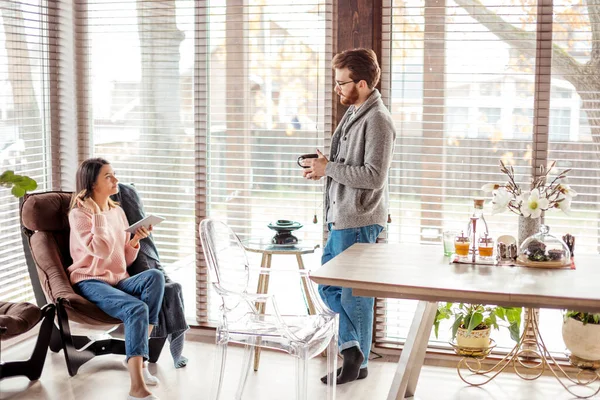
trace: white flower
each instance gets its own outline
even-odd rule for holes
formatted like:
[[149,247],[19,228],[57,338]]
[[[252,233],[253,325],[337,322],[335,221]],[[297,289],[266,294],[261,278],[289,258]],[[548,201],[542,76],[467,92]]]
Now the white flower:
[[494,196],[492,202],[493,205],[492,210],[492,215],[505,212],[511,199],[510,195],[504,187],[500,187],[495,191]]
[[487,193],[490,193],[500,188],[500,186],[499,184],[490,183],[483,185],[481,188],[481,190]]
[[571,205],[572,197],[568,196],[563,196],[561,195],[558,200],[559,200],[563,199],[557,203],[556,206],[557,207],[566,214],[569,215],[571,209]]
[[526,217],[537,218],[541,216],[542,211],[548,208],[549,202],[547,198],[540,198],[540,193],[538,188],[532,190],[529,196],[523,203],[520,208],[521,214]]
[[577,192],[573,189],[567,184],[564,184],[562,183],[558,185],[558,190],[568,198],[572,198],[577,196]]

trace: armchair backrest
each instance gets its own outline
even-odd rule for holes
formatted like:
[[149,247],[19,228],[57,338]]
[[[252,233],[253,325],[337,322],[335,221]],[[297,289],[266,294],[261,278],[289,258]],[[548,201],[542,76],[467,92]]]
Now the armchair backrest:
[[200,222],[200,238],[206,261],[213,276],[213,284],[217,290],[224,290],[239,293],[246,293],[249,279],[249,264],[244,247],[237,236],[225,223],[213,219],[207,218]]
[[[64,290],[71,292],[70,283],[65,269],[72,264],[69,242],[70,236],[70,230],[68,218],[69,206],[72,193],[57,191],[30,194],[26,195],[21,205],[21,223],[23,231],[28,238],[29,245],[26,251],[30,250],[37,269],[37,275],[46,299],[54,303]],[[30,272],[32,283],[37,277]]]

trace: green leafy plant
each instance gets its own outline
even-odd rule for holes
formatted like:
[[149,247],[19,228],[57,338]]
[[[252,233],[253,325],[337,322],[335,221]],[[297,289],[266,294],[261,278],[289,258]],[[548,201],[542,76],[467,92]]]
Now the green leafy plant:
[[600,325],[600,313],[591,313],[569,310],[568,309],[565,315],[565,318],[572,318],[576,320],[581,321],[583,325],[590,324],[596,324]]
[[492,327],[499,330],[499,321],[503,321],[507,322],[510,335],[513,340],[518,341],[520,337],[520,331],[522,308],[518,307],[506,307],[477,304],[471,304],[461,303],[457,305],[453,303],[439,303],[434,322],[434,329],[436,337],[438,337],[439,325],[442,320],[454,318],[452,326],[452,339],[454,339],[459,328],[466,329],[469,334],[474,330],[482,330]]
[[37,189],[37,184],[35,180],[27,176],[15,174],[13,170],[7,170],[0,175],[0,185],[8,188],[12,187],[11,192],[17,199],[24,196],[27,191],[31,191]]

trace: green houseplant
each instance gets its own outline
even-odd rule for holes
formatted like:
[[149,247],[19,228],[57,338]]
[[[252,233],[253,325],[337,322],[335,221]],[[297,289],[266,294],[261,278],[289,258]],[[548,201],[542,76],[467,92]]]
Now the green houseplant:
[[585,360],[596,361],[600,361],[600,313],[591,313],[568,310],[565,314],[562,329],[563,340],[566,346],[573,355]]
[[499,329],[500,325],[499,320],[508,323],[507,327],[513,340],[518,341],[520,337],[520,331],[522,308],[518,307],[506,307],[476,304],[471,304],[461,303],[457,305],[453,303],[439,303],[434,322],[434,331],[437,338],[438,336],[440,322],[445,319],[454,319],[452,325],[452,340],[456,339],[459,346],[470,347],[487,347],[489,344],[489,335],[491,328]]
[[17,198],[24,196],[27,191],[31,191],[37,189],[37,184],[35,180],[27,176],[15,174],[13,170],[7,170],[0,175],[0,185],[8,188],[12,188],[11,193]]

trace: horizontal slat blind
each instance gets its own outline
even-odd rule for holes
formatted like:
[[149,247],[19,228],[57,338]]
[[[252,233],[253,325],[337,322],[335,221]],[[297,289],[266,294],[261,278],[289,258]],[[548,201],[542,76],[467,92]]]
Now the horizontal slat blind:
[[195,307],[195,270],[193,261],[195,248],[195,206],[194,109],[194,2],[181,0],[142,1],[130,0],[81,0],[79,46],[85,51],[84,58],[89,67],[80,81],[86,82],[92,145],[91,155],[106,158],[113,166],[120,181],[134,184],[140,194],[146,212],[162,216],[167,219],[156,227],[153,234],[161,259],[171,279],[182,284],[187,316],[193,316]]
[[173,1],[95,0],[87,2],[87,27],[82,45],[88,52],[90,82],[87,94],[90,98],[92,122],[93,155],[104,157],[112,164],[121,182],[135,184],[144,203],[146,213],[155,213],[167,219],[155,229],[154,236],[163,262],[168,264],[192,255],[194,250],[194,155],[193,98],[193,1]]
[[597,253],[600,249],[600,84],[600,70],[598,66],[600,61],[600,5],[597,1],[575,2],[555,0],[553,11],[553,36],[554,48],[552,64],[549,129],[549,160],[557,161],[557,170],[572,168],[568,176],[568,183],[579,195],[573,199],[572,210],[568,215],[560,212],[546,213],[546,220],[552,228],[551,232],[561,235],[568,231],[576,237],[576,253]]
[[[0,173],[8,169],[34,178],[38,183],[38,188],[42,190],[48,188],[50,183],[49,144],[49,71],[48,67],[50,56],[48,44],[49,40],[48,21],[49,17],[55,14],[54,3],[41,0],[0,1]],[[33,301],[33,294],[23,253],[19,219],[19,202],[11,194],[9,189],[0,188],[0,301]]]
[[[499,169],[499,160],[515,167],[519,183],[528,182],[531,172],[535,53],[536,7],[535,0],[516,4],[507,0],[482,1],[483,7],[477,7],[478,2],[467,0],[420,0],[398,1],[393,0],[383,4],[384,74],[390,74],[389,106],[396,124],[398,136],[390,180],[390,210],[393,222],[389,226],[389,242],[436,244],[433,251],[441,251],[441,232],[445,228],[466,229],[473,198],[485,196],[480,188],[485,183],[506,181]],[[407,301],[378,301],[376,335],[377,344],[399,344],[406,337],[415,303]],[[510,214],[491,216],[491,208],[487,207],[485,214],[492,236],[513,232],[516,236],[517,216]],[[448,329],[440,328],[440,340],[448,340]],[[523,31],[520,35],[513,34],[516,29]]]
[[[332,39],[331,22],[332,5],[329,1],[310,0],[302,1],[211,1],[200,2],[206,24],[199,27],[207,31],[205,40],[198,44],[199,51],[204,54],[208,84],[206,90],[208,117],[206,122],[208,159],[207,210],[209,216],[225,220],[243,240],[252,237],[270,238],[274,234],[266,225],[278,219],[287,219],[300,222],[305,226],[295,235],[302,239],[320,240],[322,236],[322,184],[302,180],[301,168],[296,165],[297,156],[323,148],[324,137],[331,134],[331,106],[330,67]],[[214,319],[218,301],[210,296],[210,319]],[[313,224],[313,215],[318,215],[319,223]]]

